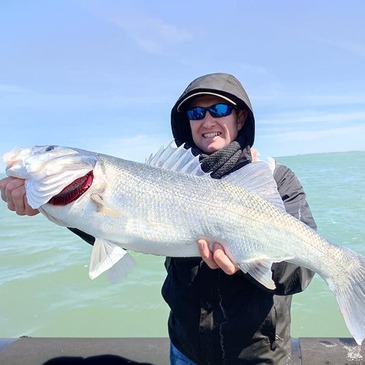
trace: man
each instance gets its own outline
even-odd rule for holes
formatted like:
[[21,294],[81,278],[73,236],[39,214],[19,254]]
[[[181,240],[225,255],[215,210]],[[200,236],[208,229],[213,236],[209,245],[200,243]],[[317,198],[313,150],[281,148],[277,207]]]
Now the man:
[[[171,309],[169,320],[169,333],[171,341],[171,365],[184,364],[290,364],[290,317],[291,295],[306,288],[313,276],[312,271],[287,263],[274,264],[272,268],[276,290],[271,292],[256,282],[248,275],[236,270],[235,266],[225,254],[223,248],[216,242],[211,252],[207,241],[198,240],[202,258],[167,258],[166,265],[168,274],[161,292]],[[250,101],[240,82],[231,75],[219,73],[202,76],[191,82],[172,108],[171,117],[172,130],[177,146],[184,145],[192,148],[193,152],[200,157],[203,170],[210,173],[212,178],[220,178],[247,165],[252,161],[251,150],[254,140],[255,122]],[[287,211],[313,228],[316,228],[302,188],[292,171],[277,163],[273,174]]]

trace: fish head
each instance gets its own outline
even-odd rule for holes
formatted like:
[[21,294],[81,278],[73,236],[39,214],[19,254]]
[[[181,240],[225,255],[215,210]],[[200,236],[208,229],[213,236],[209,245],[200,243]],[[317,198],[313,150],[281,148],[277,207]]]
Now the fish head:
[[49,202],[63,191],[63,198],[53,200],[57,204],[66,204],[69,198],[66,193],[73,193],[77,187],[79,193],[92,184],[92,172],[97,162],[97,155],[91,152],[78,149],[71,148],[52,145],[46,146],[38,146],[16,149],[4,155],[4,160],[7,166],[6,171],[7,175],[18,178],[25,179],[26,194],[28,203],[32,208],[37,209],[41,206]]

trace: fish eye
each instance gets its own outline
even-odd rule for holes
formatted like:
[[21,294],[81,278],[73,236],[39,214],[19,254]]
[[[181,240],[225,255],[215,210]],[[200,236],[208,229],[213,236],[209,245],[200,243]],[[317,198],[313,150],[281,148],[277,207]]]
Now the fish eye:
[[45,152],[49,152],[55,149],[55,146],[53,145],[49,145],[51,146],[47,146],[45,149]]

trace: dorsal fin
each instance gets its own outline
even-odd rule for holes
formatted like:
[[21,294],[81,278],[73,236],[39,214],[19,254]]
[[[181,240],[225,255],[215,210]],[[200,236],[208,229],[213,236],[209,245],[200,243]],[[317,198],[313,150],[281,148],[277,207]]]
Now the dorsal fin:
[[285,211],[285,207],[282,199],[277,189],[277,184],[273,177],[273,161],[268,162],[262,161],[256,161],[258,162],[253,162],[234,172],[224,177],[223,180],[224,180],[242,187],[248,191],[256,194],[270,202],[281,210]]
[[[273,204],[280,209],[286,211],[283,202],[277,190],[277,185],[273,177],[273,172],[275,165],[275,161],[271,159],[269,162],[259,161],[248,164],[242,168],[222,178],[222,180],[242,187],[247,190],[260,196]],[[186,149],[182,146],[178,147],[172,142],[166,147],[161,147],[157,153],[149,157],[145,162],[151,166],[180,172],[188,174],[210,178],[210,173],[206,173],[201,169],[201,165],[199,161],[199,156],[194,156],[191,149]]]
[[149,157],[146,162],[148,164],[151,166],[170,170],[193,175],[198,176],[205,176],[209,177],[211,175],[209,173],[205,173],[201,168],[199,160],[199,156],[194,156],[191,151],[191,149],[186,149],[182,146],[176,147],[172,141],[167,147],[161,147],[157,153]]

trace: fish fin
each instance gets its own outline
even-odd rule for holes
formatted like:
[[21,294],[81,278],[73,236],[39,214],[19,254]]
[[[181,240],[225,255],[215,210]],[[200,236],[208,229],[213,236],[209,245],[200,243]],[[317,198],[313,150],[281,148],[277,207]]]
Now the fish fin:
[[233,172],[221,179],[242,187],[248,191],[256,194],[274,205],[281,210],[285,212],[285,207],[282,199],[277,189],[277,184],[273,177],[273,162],[258,161],[248,164],[240,169]]
[[136,263],[133,257],[128,253],[126,253],[122,258],[109,269],[106,273],[110,282],[114,284],[120,281],[126,277],[133,270],[136,265]]
[[338,283],[335,282],[336,277],[330,278],[324,278],[324,279],[335,296],[340,309],[340,311],[351,334],[359,346],[362,343],[365,337],[365,257],[358,254],[344,247],[342,247],[347,253],[347,262],[352,263],[346,267],[347,272],[343,272]]
[[176,147],[172,141],[167,147],[161,147],[157,153],[149,157],[146,161],[147,164],[151,166],[170,170],[193,175],[198,176],[203,176],[210,177],[210,174],[203,171],[200,164],[199,160],[199,156],[195,156],[190,149],[186,149],[182,144],[180,147]]
[[[259,161],[248,164],[242,168],[224,177],[224,180],[242,187],[251,192],[255,193],[276,206],[281,210],[285,211],[285,206],[277,190],[277,185],[273,177],[273,171],[275,167],[275,162],[272,158],[269,162]],[[153,167],[162,168],[203,177],[210,177],[210,173],[202,170],[199,160],[199,156],[195,156],[190,149],[186,149],[183,145],[176,147],[172,141],[167,147],[161,147],[158,152],[147,159],[146,163]]]
[[243,272],[247,273],[251,276],[262,285],[271,290],[273,290],[277,287],[272,279],[272,272],[271,270],[272,262],[265,259],[261,259],[253,261],[247,262],[242,262],[237,265]]
[[92,200],[96,203],[97,207],[97,211],[114,218],[122,218],[125,216],[120,212],[111,207],[108,207],[105,203],[101,195],[97,193],[92,193],[90,196]]
[[[126,250],[115,244],[109,241],[97,238],[96,239],[93,248],[90,262],[89,271],[89,276],[92,280],[96,278],[101,274],[117,265],[111,273],[110,277],[113,282],[119,280],[123,277],[127,276],[134,266],[131,262],[134,262],[133,258],[128,254]],[[123,264],[126,264],[123,269]]]

